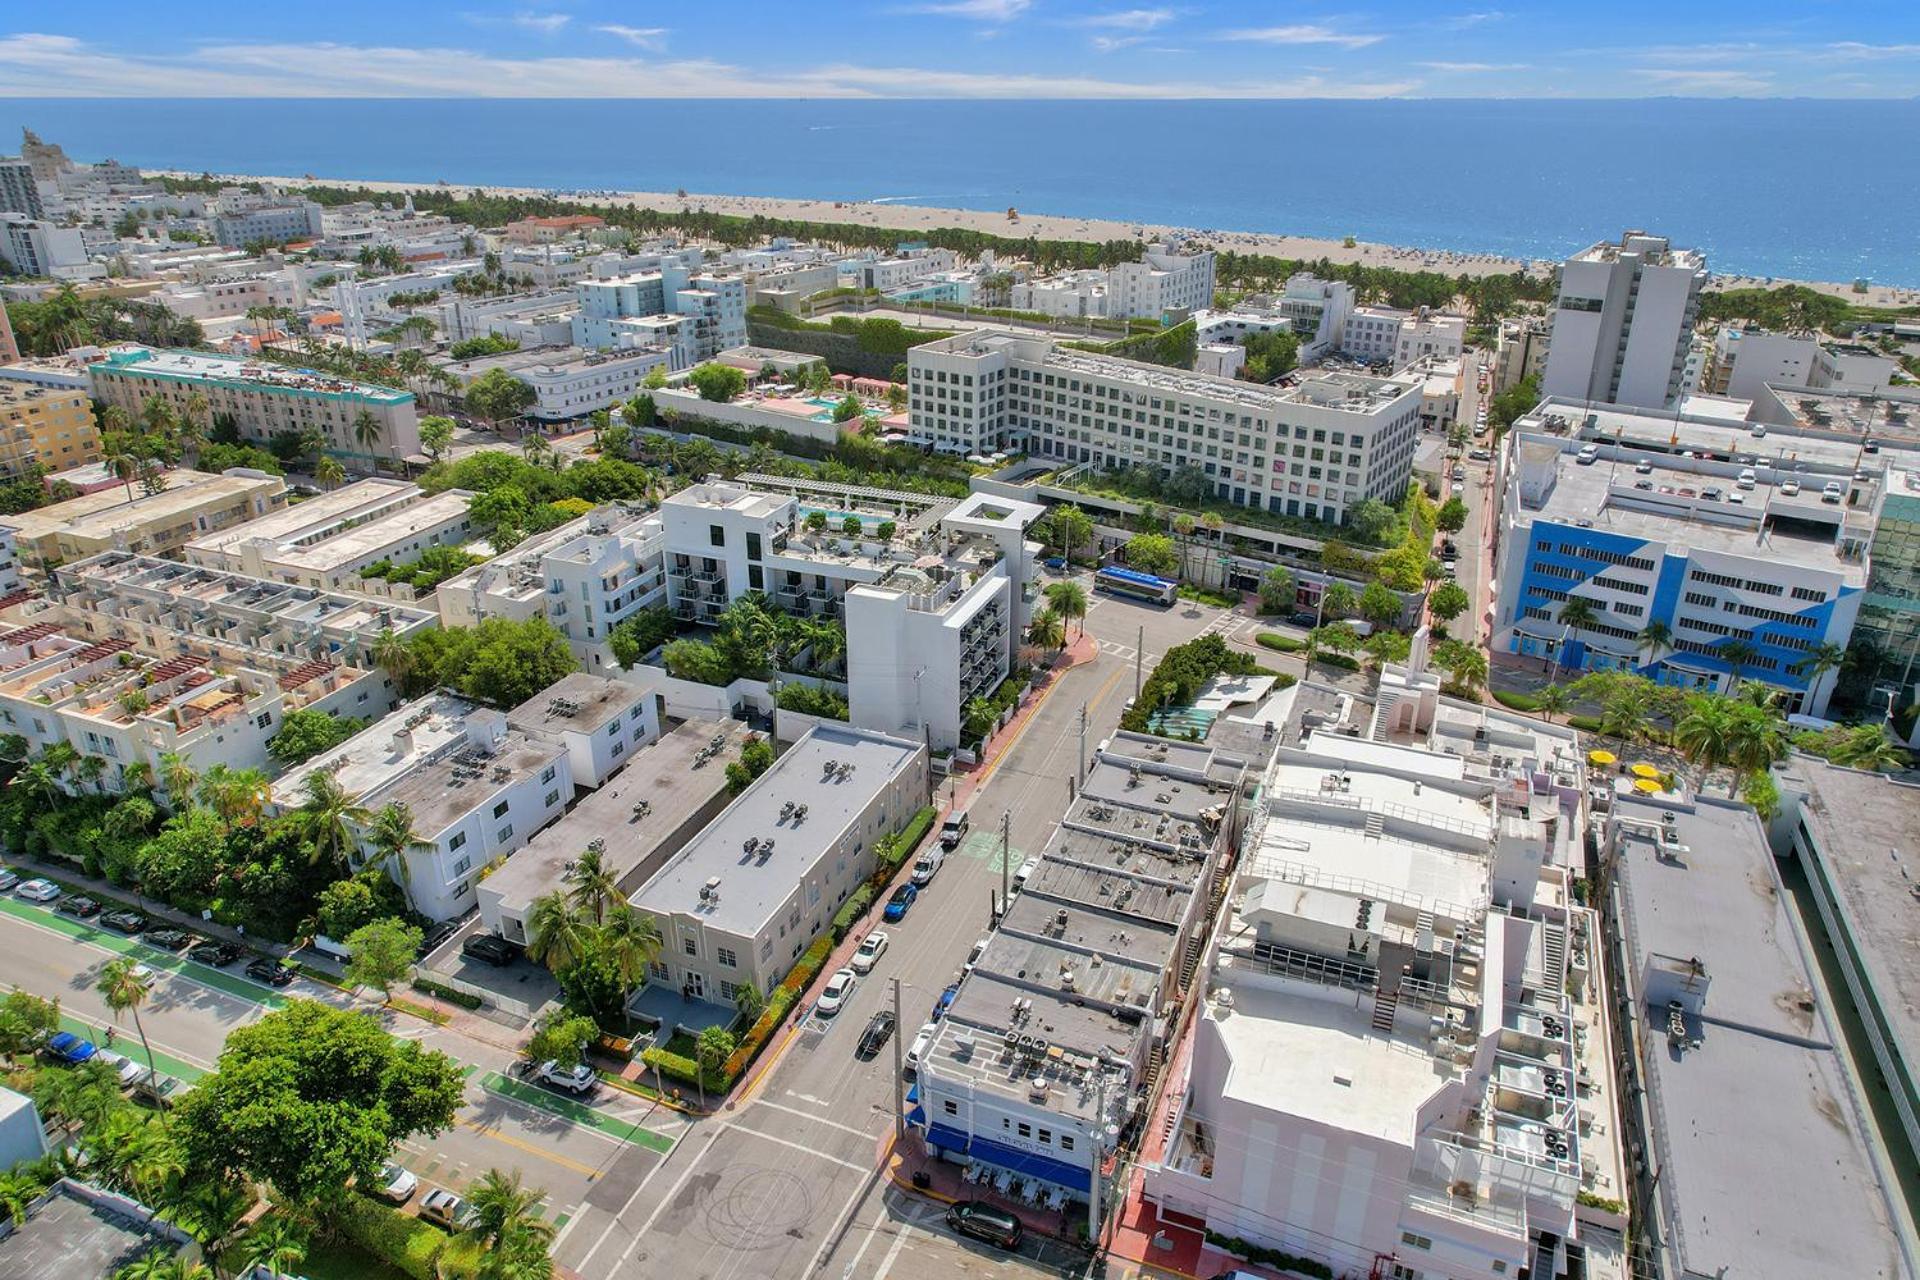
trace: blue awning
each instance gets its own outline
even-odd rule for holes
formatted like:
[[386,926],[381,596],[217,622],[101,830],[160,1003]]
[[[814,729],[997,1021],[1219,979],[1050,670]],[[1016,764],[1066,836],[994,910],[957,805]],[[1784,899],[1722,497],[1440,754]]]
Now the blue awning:
[[920,1092],[917,1080],[909,1089],[906,1094],[906,1101],[910,1104],[914,1104],[920,1102]]
[[915,1106],[908,1111],[905,1118],[908,1125],[912,1127],[924,1127],[927,1122],[927,1116],[923,1107]]
[[1086,1168],[1040,1154],[1019,1149],[986,1138],[968,1134],[943,1124],[935,1124],[928,1129],[927,1140],[930,1145],[970,1157],[979,1162],[1006,1169],[1019,1176],[1033,1178],[1085,1194],[1089,1192],[1091,1184],[1090,1171]]

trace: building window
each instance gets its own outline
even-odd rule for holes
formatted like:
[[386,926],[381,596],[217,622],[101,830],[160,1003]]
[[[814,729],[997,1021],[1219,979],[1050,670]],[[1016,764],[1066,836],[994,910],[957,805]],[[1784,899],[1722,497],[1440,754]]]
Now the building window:
[[958,1106],[956,1101],[951,1099],[945,1099],[942,1101],[943,1113],[949,1116],[958,1116]]
[[466,841],[466,832],[458,832],[448,841],[448,850],[453,851],[458,849],[463,846]]
[[1067,1134],[1061,1134],[1059,1143],[1060,1149],[1064,1151],[1070,1151],[1074,1149],[1075,1143],[1074,1136]]
[[541,783],[551,783],[555,778],[557,774],[557,766],[551,765],[542,772],[541,779]]
[[1019,1137],[1024,1138],[1032,1138],[1032,1126],[1026,1122],[1020,1122],[1017,1126],[1016,1132]]
[[505,815],[509,810],[510,806],[510,802],[503,800],[494,807],[492,811],[492,816],[497,819]]
[[559,792],[555,790],[547,793],[544,799],[544,806],[551,807],[559,801]]
[[727,967],[737,967],[737,953],[731,948],[722,947],[717,949],[717,960],[720,965]]
[[499,829],[496,837],[497,843],[503,844],[510,840],[514,833],[514,827],[510,824]]
[[692,936],[683,937],[683,949],[685,954],[689,956],[697,956],[697,950],[696,941]]
[[1431,1251],[1433,1244],[1432,1239],[1409,1231],[1403,1231],[1401,1238],[1404,1243],[1412,1247],[1425,1251]]
[[472,860],[468,857],[463,857],[456,862],[452,869],[452,873],[457,876],[465,874],[470,868]]
[[656,960],[648,965],[648,970],[650,977],[664,981],[670,979],[670,969],[662,962]]
[[724,547],[726,543],[725,531],[724,526],[718,524],[710,525],[710,545],[717,547]]

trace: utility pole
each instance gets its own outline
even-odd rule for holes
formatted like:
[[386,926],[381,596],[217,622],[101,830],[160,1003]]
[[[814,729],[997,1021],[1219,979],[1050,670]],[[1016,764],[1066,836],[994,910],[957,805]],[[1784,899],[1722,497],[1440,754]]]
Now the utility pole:
[[1102,1175],[1105,1152],[1105,1083],[1104,1060],[1095,1071],[1096,1101],[1094,1116],[1093,1164],[1090,1174],[1089,1214],[1087,1231],[1089,1244],[1097,1257],[1099,1253],[1102,1212]]
[[892,979],[892,1005],[895,1023],[895,1032],[893,1036],[893,1064],[894,1120],[897,1140],[905,1137],[906,1129],[904,1114],[903,1071],[901,1044],[903,1025],[900,1019],[900,981],[897,976]]
[[1137,630],[1136,657],[1136,667],[1134,687],[1134,699],[1136,703],[1140,695],[1144,654],[1144,625]]
[[1002,871],[1001,896],[1002,912],[1010,901],[1010,811],[1005,811],[1003,815],[1001,830],[1002,844],[1001,857]]
[[1079,710],[1078,727],[1078,751],[1075,770],[1076,786],[1083,785],[1086,777],[1086,746],[1087,706],[1084,702]]

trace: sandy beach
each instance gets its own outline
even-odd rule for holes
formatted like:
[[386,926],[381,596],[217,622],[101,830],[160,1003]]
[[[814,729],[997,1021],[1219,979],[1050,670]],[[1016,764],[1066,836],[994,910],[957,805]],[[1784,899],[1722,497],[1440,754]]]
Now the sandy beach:
[[[667,192],[614,191],[560,192],[528,187],[482,186],[490,195],[531,197],[552,196],[588,204],[613,204],[675,212],[683,208],[729,215],[857,224],[898,230],[908,237],[941,228],[961,228],[1000,236],[1101,242],[1134,239],[1150,241],[1172,235],[1192,235],[1224,251],[1395,268],[1409,271],[1430,270],[1452,275],[1509,274],[1519,269],[1548,275],[1558,262],[1522,260],[1491,254],[1357,242],[1349,246],[1341,240],[1128,222],[1019,210],[1017,222],[1004,212],[922,207],[917,205]],[[1713,275],[1709,287],[1725,289],[1797,283],[1872,306],[1920,306],[1920,289],[1872,285],[1865,294],[1854,293],[1850,283],[1802,281],[1733,275]],[[235,182],[267,182],[291,189],[309,185],[355,187],[394,194],[439,188],[470,190],[468,184],[376,181],[350,178],[255,175],[214,175]],[[176,171],[168,176],[195,178],[201,175]],[[1569,244],[1568,253],[1586,247]]]

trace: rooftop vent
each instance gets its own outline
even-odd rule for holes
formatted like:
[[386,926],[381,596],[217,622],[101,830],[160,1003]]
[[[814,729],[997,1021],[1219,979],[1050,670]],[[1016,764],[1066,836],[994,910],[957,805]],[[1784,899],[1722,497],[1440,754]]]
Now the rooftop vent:
[[718,902],[720,895],[720,888],[721,880],[719,876],[713,876],[708,879],[700,890],[700,900],[704,903],[712,904]]

